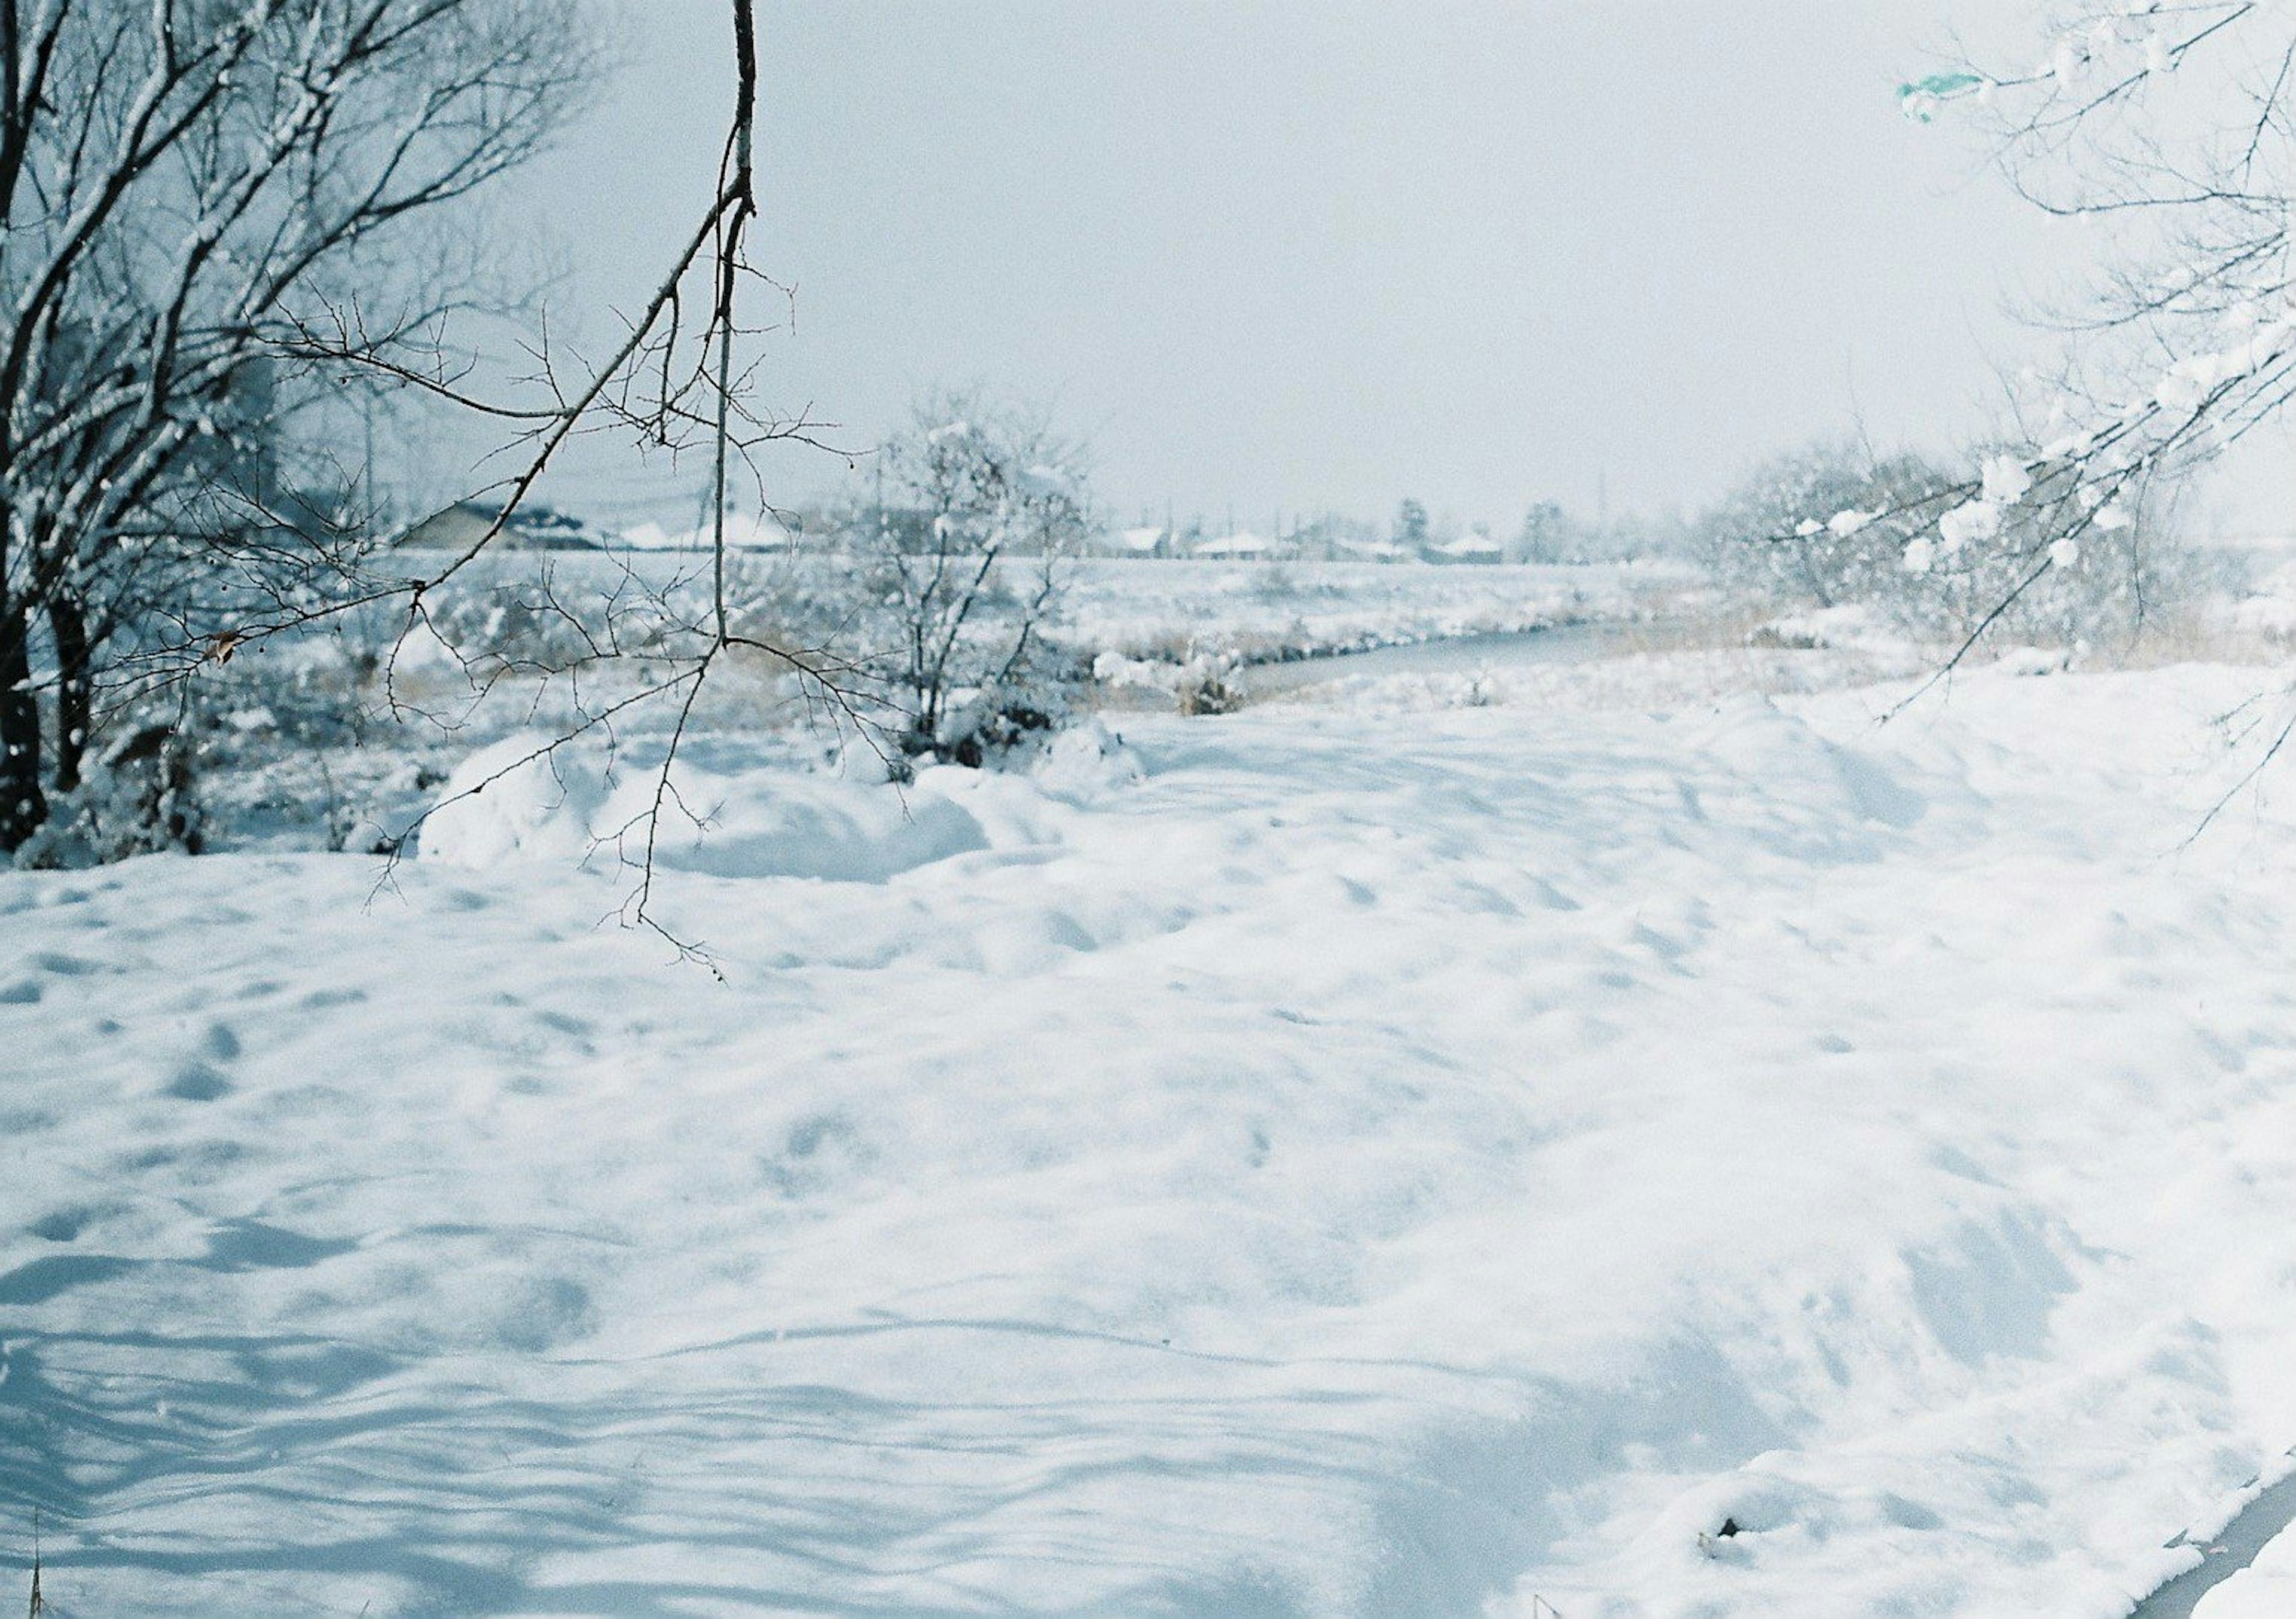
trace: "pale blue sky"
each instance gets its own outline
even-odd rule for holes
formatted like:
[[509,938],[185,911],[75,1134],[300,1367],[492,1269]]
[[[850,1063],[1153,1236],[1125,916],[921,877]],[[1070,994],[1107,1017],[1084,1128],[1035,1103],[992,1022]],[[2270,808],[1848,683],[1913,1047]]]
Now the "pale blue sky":
[[[1590,510],[1606,478],[1613,507],[1696,504],[1766,453],[1864,421],[1877,440],[1942,445],[1983,429],[2000,394],[1994,369],[2046,351],[2000,305],[2078,265],[2079,239],[2023,210],[1985,173],[1966,133],[1906,123],[1892,92],[1957,25],[1995,29],[2025,9],[2010,0],[1800,0],[1338,4],[1329,0],[766,0],[766,202],[759,257],[798,291],[796,331],[770,347],[766,390],[874,439],[924,388],[965,382],[1043,403],[1093,445],[1103,494],[1122,513],[1165,503],[1262,527],[1280,507],[1385,514],[1406,492],[1457,515],[1511,525],[1540,497]],[[623,12],[628,62],[566,151],[523,180],[514,209],[539,220],[575,266],[561,319],[635,297],[709,188],[727,94],[722,0],[631,0]],[[621,510],[662,500],[668,483],[592,463],[579,498]],[[779,492],[798,498],[836,477],[834,464],[800,458],[776,464]]]

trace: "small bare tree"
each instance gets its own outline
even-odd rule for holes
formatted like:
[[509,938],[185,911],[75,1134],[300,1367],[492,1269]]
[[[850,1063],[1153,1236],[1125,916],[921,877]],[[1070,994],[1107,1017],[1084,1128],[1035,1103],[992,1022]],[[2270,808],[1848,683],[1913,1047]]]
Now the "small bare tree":
[[1069,567],[1088,536],[1093,514],[1078,453],[1035,419],[994,406],[973,394],[943,396],[918,408],[911,427],[882,449],[882,495],[857,512],[848,539],[865,564],[858,579],[869,600],[868,638],[879,650],[877,662],[902,709],[896,739],[900,755],[978,765],[988,751],[1055,722],[1062,682],[1060,650],[1046,642]]

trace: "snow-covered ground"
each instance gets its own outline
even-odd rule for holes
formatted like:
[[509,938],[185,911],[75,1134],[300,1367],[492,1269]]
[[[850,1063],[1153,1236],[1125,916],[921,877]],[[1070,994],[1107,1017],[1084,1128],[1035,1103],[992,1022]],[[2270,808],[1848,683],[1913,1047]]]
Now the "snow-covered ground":
[[261,853],[0,877],[0,1488],[18,1555],[38,1508],[57,1615],[2125,1615],[2296,1443],[2296,835],[2276,774],[2185,844],[2274,726],[2276,677],[2251,668],[2038,677],[1976,672],[1882,730],[1871,718],[1902,689],[1632,701],[1572,702],[1564,678],[1464,696],[1412,675],[1348,697],[1077,732],[1035,777],[930,771],[908,792],[758,765],[737,740],[697,748],[680,789],[717,826],[664,839],[659,914],[709,966],[611,921],[632,892],[608,845],[635,802],[574,759],[556,780],[520,772],[434,822],[417,861]]

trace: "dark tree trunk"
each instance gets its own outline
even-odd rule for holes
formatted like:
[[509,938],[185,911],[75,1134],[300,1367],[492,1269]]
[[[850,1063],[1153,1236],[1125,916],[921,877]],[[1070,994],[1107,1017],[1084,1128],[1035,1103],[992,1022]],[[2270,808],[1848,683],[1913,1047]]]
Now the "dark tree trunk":
[[94,690],[92,651],[84,610],[77,601],[62,591],[51,595],[47,611],[57,658],[58,688],[54,768],[51,777],[54,791],[70,793],[79,786],[93,722]]
[[29,618],[23,608],[0,595],[0,854],[19,848],[46,819],[48,804],[42,788],[41,717],[31,682]]

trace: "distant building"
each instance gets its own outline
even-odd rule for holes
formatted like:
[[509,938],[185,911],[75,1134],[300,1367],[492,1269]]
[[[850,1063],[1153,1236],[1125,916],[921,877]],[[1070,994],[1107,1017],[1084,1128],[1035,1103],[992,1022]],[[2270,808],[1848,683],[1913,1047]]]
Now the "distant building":
[[1428,546],[1425,552],[1429,560],[1440,563],[1495,564],[1504,560],[1504,547],[1486,532],[1477,530],[1447,542]]
[[1327,543],[1335,557],[1387,563],[1414,560],[1414,554],[1391,541],[1370,536],[1335,536]]
[[[772,512],[759,514],[731,510],[726,515],[725,537],[730,551],[795,550],[807,532],[833,532],[833,524],[826,520],[805,519],[793,513]],[[630,526],[607,544],[635,551],[709,551],[714,544],[714,533],[708,526],[673,530],[654,520]]]
[[1267,560],[1291,557],[1293,549],[1288,543],[1246,532],[1239,532],[1201,542],[1193,548],[1193,556],[1207,560]]
[[1168,528],[1158,525],[1127,528],[1114,532],[1109,538],[1109,549],[1116,555],[1145,558],[1168,557],[1172,552],[1172,536]]

